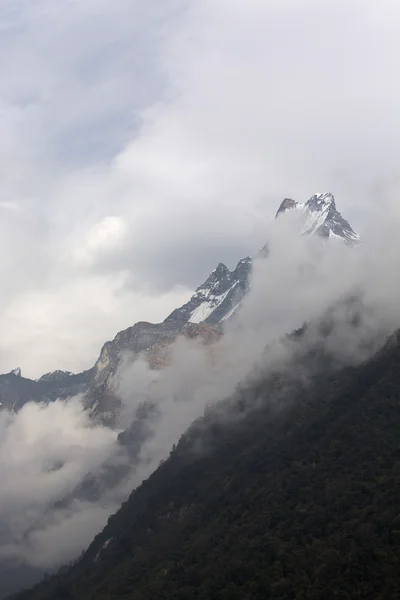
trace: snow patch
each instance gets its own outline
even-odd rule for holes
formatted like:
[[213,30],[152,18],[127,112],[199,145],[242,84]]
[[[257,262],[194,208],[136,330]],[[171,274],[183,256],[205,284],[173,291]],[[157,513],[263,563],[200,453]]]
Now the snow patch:
[[[288,210],[293,211],[301,215],[300,235],[313,235],[324,225],[327,229],[330,237],[333,239],[337,238],[346,241],[355,242],[360,240],[359,235],[353,231],[351,227],[343,217],[337,212],[334,197],[330,192],[314,194],[306,203],[296,203],[287,208]],[[335,229],[336,233],[332,230]]]
[[103,550],[108,546],[112,539],[113,538],[110,538],[106,540],[102,546],[99,551],[96,555],[93,561],[94,562],[96,562],[98,559],[102,551]]
[[[227,291],[222,294],[215,296],[209,293],[204,295],[205,300],[199,306],[194,309],[189,318],[189,323],[199,323],[205,321],[214,311],[225,299],[230,292],[234,289],[238,282],[235,282]],[[206,290],[207,292],[210,290]]]
[[203,321],[208,318],[213,311],[215,307],[214,303],[211,301],[205,301],[196,308],[192,313],[189,319],[189,323],[199,323]]

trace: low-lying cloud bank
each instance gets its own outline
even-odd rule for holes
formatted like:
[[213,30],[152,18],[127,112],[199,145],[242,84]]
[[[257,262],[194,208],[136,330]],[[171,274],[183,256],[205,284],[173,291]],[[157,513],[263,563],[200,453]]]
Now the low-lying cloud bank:
[[77,554],[103,523],[108,513],[115,506],[100,503],[96,505],[72,504],[57,507],[57,503],[69,495],[88,472],[99,473],[103,463],[116,453],[116,433],[104,427],[94,427],[85,411],[80,398],[73,398],[67,402],[59,401],[46,405],[26,404],[18,414],[0,412],[0,477],[3,484],[0,490],[0,558],[22,559],[36,566],[49,567],[69,559]]
[[[210,406],[231,395],[243,379],[289,364],[293,356],[293,343],[285,336],[307,322],[319,323],[328,313],[334,328],[326,341],[329,350],[339,363],[354,364],[366,358],[400,325],[399,212],[395,204],[387,214],[391,217],[373,224],[359,245],[351,248],[339,242],[297,236],[295,216],[281,219],[272,224],[268,234],[269,256],[255,261],[250,292],[231,321],[227,322],[224,336],[211,346],[202,344],[199,340],[178,339],[171,350],[171,360],[165,368],[154,371],[142,360],[125,363],[117,373],[115,384],[124,402],[118,430],[113,430],[91,421],[79,397],[43,406],[28,403],[17,415],[0,412],[0,479],[7,484],[0,488],[0,558],[18,560],[47,570],[77,557],[133,488],[154,470],[188,426]],[[126,469],[125,477],[98,493],[86,496],[75,492],[87,475],[107,483],[107,470],[113,467]],[[118,441],[117,435],[135,419],[139,424],[135,435],[141,436],[134,458]],[[358,327],[348,327],[353,308],[342,300],[357,296]],[[303,343],[314,344],[319,334],[319,328],[311,326]],[[138,408],[144,404],[153,408],[138,421]]]

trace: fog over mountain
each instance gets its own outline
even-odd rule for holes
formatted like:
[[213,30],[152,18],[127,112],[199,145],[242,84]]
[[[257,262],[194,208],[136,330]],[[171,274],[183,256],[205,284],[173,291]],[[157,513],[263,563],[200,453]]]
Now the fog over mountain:
[[305,202],[313,190],[333,191],[352,226],[361,234],[371,213],[378,215],[387,199],[398,194],[399,87],[397,81],[399,7],[392,0],[304,1],[301,5],[289,0],[237,2],[222,0],[130,0],[91,2],[17,1],[0,6],[2,28],[1,52],[8,64],[0,73],[2,184],[0,194],[1,279],[3,287],[1,310],[0,371],[6,373],[18,366],[31,379],[57,369],[78,372],[91,367],[104,340],[139,320],[157,321],[189,299],[195,287],[209,275],[218,259],[233,270],[240,257],[251,256],[264,244],[266,224],[277,210],[277,199],[287,196]]
[[[310,380],[303,354],[326,351],[332,368],[360,363],[378,350],[400,324],[399,227],[400,86],[398,80],[400,5],[393,0],[268,0],[117,0],[1,2],[0,137],[0,475],[5,483],[0,491],[0,596],[77,557],[136,486],[153,472],[193,421],[216,406],[225,419],[224,403],[243,383],[284,370],[289,379]],[[302,331],[301,353],[293,337]]]
[[[160,350],[156,339],[148,354],[122,350],[115,371],[111,371],[105,392],[103,387],[66,400],[50,398],[44,405],[29,401],[15,413],[4,410],[0,413],[1,435],[0,470],[8,484],[0,493],[0,512],[2,527],[0,538],[0,556],[5,560],[49,570],[77,557],[133,488],[149,475],[168,454],[186,428],[209,407],[232,395],[239,383],[290,366],[296,348],[287,334],[307,323],[319,323],[328,313],[333,329],[323,343],[337,365],[356,364],[368,357],[382,345],[398,324],[400,285],[396,267],[398,245],[395,233],[400,218],[396,209],[375,222],[360,243],[352,246],[320,234],[301,236],[302,214],[292,210],[270,224],[266,233],[268,252],[264,251],[255,257],[248,290],[231,316],[223,321],[223,336],[213,334],[215,325],[206,325],[208,334],[179,335]],[[312,347],[322,334],[311,325],[303,343]],[[60,381],[72,375],[56,373],[43,379]],[[112,423],[101,417],[114,410]],[[345,299],[357,297],[356,310]],[[162,357],[162,362],[152,363],[155,356]],[[357,327],[348,326],[357,317]],[[295,377],[308,378],[305,371]],[[105,393],[107,404],[100,406]],[[10,376],[20,380],[19,373]]]

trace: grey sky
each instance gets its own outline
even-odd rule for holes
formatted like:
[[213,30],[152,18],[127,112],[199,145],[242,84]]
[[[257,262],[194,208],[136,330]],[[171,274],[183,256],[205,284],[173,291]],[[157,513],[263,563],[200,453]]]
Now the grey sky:
[[400,124],[399,36],[400,8],[396,0],[301,0],[153,0],[34,0],[13,0],[0,6],[0,208],[2,292],[0,298],[0,372],[20,365],[25,373],[33,376],[58,367],[75,370],[92,365],[104,340],[140,319],[159,320],[188,296],[221,259],[231,267],[244,255],[253,253],[265,242],[266,226],[284,195],[304,200],[316,191],[333,191],[340,210],[360,230],[387,197],[396,197],[399,178]]

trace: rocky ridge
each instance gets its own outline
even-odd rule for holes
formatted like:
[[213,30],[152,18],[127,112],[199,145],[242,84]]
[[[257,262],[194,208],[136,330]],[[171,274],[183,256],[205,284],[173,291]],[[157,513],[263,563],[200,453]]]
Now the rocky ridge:
[[[219,338],[224,324],[237,310],[249,288],[253,259],[248,256],[240,261],[232,272],[224,263],[219,263],[206,280],[200,285],[187,303],[176,309],[161,323],[140,322],[118,333],[113,340],[105,343],[93,368],[77,375],[59,370],[44,375],[36,381],[24,378],[19,369],[5,375],[0,375],[0,408],[18,411],[27,401],[52,401],[58,397],[65,398],[80,393],[85,395],[87,407],[97,416],[113,414],[118,404],[118,398],[113,385],[113,379],[122,360],[128,356],[132,358],[142,356],[148,360],[151,368],[159,368],[167,362],[168,348],[180,335]],[[358,242],[359,237],[337,209],[334,196],[330,193],[315,194],[304,203],[285,197],[277,212],[276,219],[288,212],[296,211],[300,217],[301,234],[339,239],[350,245]],[[268,254],[268,244],[256,256]]]

